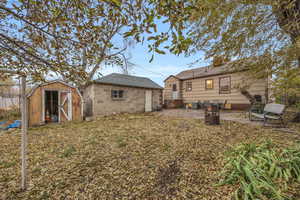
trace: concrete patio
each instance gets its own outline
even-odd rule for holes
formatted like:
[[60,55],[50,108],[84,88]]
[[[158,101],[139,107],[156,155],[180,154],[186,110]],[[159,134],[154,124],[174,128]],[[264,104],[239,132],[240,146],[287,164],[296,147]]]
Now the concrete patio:
[[[246,111],[241,111],[225,110],[221,110],[220,113],[220,119],[223,120],[238,122],[244,124],[248,124],[250,125],[263,127],[263,122],[261,121],[250,121],[248,116],[248,112]],[[187,109],[166,109],[158,113],[158,115],[173,117],[183,118],[204,119],[204,110],[194,110],[190,109],[186,110]],[[295,129],[294,125],[288,125],[288,127],[283,128],[277,126],[273,124],[269,124],[263,128],[270,128],[276,131],[286,132],[296,134],[300,136],[300,132],[297,128]]]
[[[204,119],[204,110],[197,110],[187,109],[189,110],[183,109],[166,109],[160,112],[159,111],[159,115],[174,117],[185,118]],[[248,117],[248,112],[244,111],[227,111],[222,110],[221,112],[220,110],[220,119],[223,120],[233,121],[245,124],[260,125],[262,125],[262,123],[258,121],[250,121]]]

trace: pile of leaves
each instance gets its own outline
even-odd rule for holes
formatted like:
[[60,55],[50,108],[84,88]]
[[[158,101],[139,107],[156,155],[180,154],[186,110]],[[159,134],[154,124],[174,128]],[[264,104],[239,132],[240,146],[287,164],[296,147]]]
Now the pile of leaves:
[[155,114],[123,114],[114,116],[102,117],[90,122],[75,122],[31,128],[28,135],[28,190],[24,192],[20,191],[21,166],[20,153],[21,135],[18,131],[8,134],[0,134],[0,199],[7,200],[30,199],[199,199],[214,200],[229,199],[237,187],[233,185],[215,186],[219,179],[219,174],[223,167],[224,153],[232,146],[244,142],[256,141],[258,143],[270,138],[279,146],[292,145],[299,136],[253,126],[223,120],[221,126],[208,126],[198,119],[186,119],[162,116]]
[[236,200],[245,199],[253,200],[258,199],[270,199],[277,200],[294,199],[295,197],[290,196],[286,193],[291,190],[290,185],[296,182],[300,182],[300,143],[288,148],[280,148],[270,141],[268,141],[261,144],[250,143],[246,144],[242,144],[237,146],[227,153],[226,164],[222,173],[223,179],[220,183],[220,185],[229,184],[238,186],[237,190],[233,193]]

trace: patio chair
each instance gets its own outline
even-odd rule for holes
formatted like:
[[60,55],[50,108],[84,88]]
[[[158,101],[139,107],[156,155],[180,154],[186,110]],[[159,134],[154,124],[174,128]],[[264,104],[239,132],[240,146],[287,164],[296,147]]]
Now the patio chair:
[[227,100],[225,100],[221,101],[223,100],[219,101],[218,105],[219,103],[219,109],[224,110],[225,109],[225,105],[227,102]]
[[208,100],[204,100],[202,105],[203,105],[204,110],[206,107],[210,105],[210,101]]
[[200,100],[196,103],[198,103],[198,108],[201,109],[203,108],[203,104]]
[[[253,113],[263,114],[264,110],[265,104],[259,103],[255,103],[251,105],[249,112],[250,113],[248,114]],[[251,115],[249,115],[249,119],[251,120]]]
[[285,122],[284,124],[283,116],[285,108],[285,105],[280,104],[270,103],[271,104],[266,104],[264,108],[262,113],[257,112],[257,110],[251,109],[250,108],[249,115],[249,119],[250,121],[254,121],[254,118],[258,119],[259,121],[263,121],[263,123],[264,127],[266,123],[271,120],[280,121],[281,124],[284,128],[285,126]]

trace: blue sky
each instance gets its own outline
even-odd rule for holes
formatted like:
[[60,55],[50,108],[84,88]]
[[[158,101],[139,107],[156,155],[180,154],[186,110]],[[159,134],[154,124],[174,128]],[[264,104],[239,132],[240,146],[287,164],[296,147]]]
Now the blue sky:
[[[170,53],[163,55],[156,54],[154,59],[150,64],[149,61],[152,54],[148,53],[148,49],[147,44],[141,45],[143,44],[138,44],[130,50],[131,57],[130,61],[136,65],[130,72],[131,75],[142,76],[150,78],[157,83],[163,86],[163,80],[170,75],[175,75],[181,71],[194,68],[208,65],[209,63],[204,61],[194,65],[190,66],[189,64],[195,61],[200,58],[203,58],[203,54],[200,52],[197,54],[189,57],[181,56],[176,56]],[[114,72],[120,72],[120,69],[117,67],[107,67],[99,71],[104,75]]]
[[[153,54],[148,52],[148,43],[144,41],[144,44],[139,43],[137,44],[129,50],[128,50],[131,56],[130,62],[134,63],[136,66],[130,72],[131,75],[142,76],[150,78],[157,83],[163,87],[163,80],[169,76],[174,75],[184,70],[190,69],[198,67],[205,66],[209,65],[209,62],[204,61],[199,63],[192,66],[190,64],[204,57],[202,51],[196,54],[188,57],[182,56],[184,55],[178,56],[166,52],[166,55],[155,54],[154,60],[150,64],[149,61],[152,55]],[[158,32],[154,34],[159,34],[162,32],[167,32],[169,29],[169,24],[165,23],[162,23],[162,19],[156,21]],[[120,72],[120,68],[116,67],[108,67],[99,71],[104,75],[114,72]],[[120,41],[123,39],[119,38],[115,38],[115,42],[121,44]],[[171,46],[170,42],[168,41],[160,46],[167,46],[165,45]],[[145,35],[146,38],[150,35]]]

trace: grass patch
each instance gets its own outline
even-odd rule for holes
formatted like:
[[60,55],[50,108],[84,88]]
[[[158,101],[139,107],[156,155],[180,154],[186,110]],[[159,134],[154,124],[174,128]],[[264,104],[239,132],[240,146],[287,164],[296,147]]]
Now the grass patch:
[[116,139],[117,147],[122,148],[122,147],[126,147],[127,145],[127,144],[124,138],[120,136],[119,135]]
[[0,168],[10,168],[15,166],[16,164],[16,162],[14,161],[3,161],[1,162],[0,160]]
[[72,156],[76,151],[75,147],[72,145],[69,146],[65,149],[64,150],[62,153],[60,157],[65,158]]

